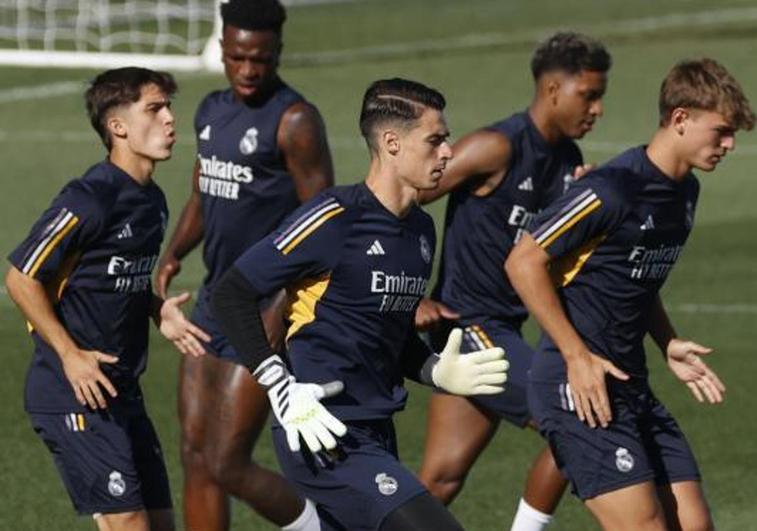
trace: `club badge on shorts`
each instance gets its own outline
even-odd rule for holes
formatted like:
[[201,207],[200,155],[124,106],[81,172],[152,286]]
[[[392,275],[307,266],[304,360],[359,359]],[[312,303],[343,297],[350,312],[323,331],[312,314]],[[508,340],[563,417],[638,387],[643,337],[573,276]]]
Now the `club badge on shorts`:
[[111,495],[115,497],[120,497],[125,493],[126,487],[125,482],[122,477],[121,473],[117,471],[114,471],[109,474],[108,490]]
[[626,473],[632,470],[634,466],[635,462],[633,457],[627,449],[620,446],[615,452],[616,458],[615,463],[618,470],[622,472]]
[[375,478],[375,482],[377,483],[379,492],[386,496],[390,496],[396,493],[398,489],[398,483],[396,479],[384,473],[378,473]]

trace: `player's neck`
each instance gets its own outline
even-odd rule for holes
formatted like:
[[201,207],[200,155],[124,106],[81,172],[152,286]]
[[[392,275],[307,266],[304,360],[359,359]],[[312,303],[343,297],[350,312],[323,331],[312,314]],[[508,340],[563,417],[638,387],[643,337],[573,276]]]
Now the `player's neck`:
[[548,144],[556,144],[565,138],[563,133],[554,123],[549,111],[543,101],[536,97],[528,109],[528,114],[537,130]]
[[376,198],[386,209],[399,218],[405,217],[409,212],[413,205],[417,203],[418,193],[417,189],[407,186],[395,174],[384,167],[376,160],[373,160],[368,174],[365,180],[366,185]]
[[151,182],[155,165],[155,161],[142,157],[138,157],[131,153],[126,153],[114,147],[109,156],[109,161],[129,175],[137,184],[144,186]]
[[646,153],[652,163],[664,174],[671,179],[675,181],[679,181],[683,180],[685,176],[689,174],[692,168],[690,164],[684,159],[678,155],[675,145],[676,140],[667,129],[661,128],[655,134],[646,149]]

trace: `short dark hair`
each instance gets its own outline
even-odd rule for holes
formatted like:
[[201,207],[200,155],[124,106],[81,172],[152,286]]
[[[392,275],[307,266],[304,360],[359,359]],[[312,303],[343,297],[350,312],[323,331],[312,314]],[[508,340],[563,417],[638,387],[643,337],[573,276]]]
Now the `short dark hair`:
[[246,30],[255,31],[269,30],[280,34],[286,18],[286,10],[278,0],[230,0],[221,4],[221,15],[224,29],[227,25]]
[[583,71],[607,72],[610,68],[612,62],[611,57],[601,42],[585,35],[573,32],[558,32],[540,44],[535,51],[531,60],[531,68],[534,79],[538,80],[543,73],[553,71],[562,71],[571,75],[575,75]]
[[755,114],[740,85],[724,66],[709,57],[696,60],[685,60],[678,63],[672,68],[663,81],[660,89],[659,104],[660,126],[668,125],[673,110],[677,108],[685,108],[719,112],[736,129],[752,130],[755,124]]
[[377,125],[389,122],[393,122],[407,129],[411,128],[414,122],[420,118],[426,108],[442,111],[446,105],[445,99],[441,93],[420,83],[399,78],[374,81],[368,88],[364,96],[359,122],[360,130],[372,152],[377,152],[374,136],[374,132]]
[[158,86],[163,93],[169,97],[177,92],[177,84],[170,73],[138,67],[125,67],[105,71],[93,79],[84,95],[87,112],[92,126],[97,132],[108,151],[112,150],[112,140],[106,126],[109,111],[116,107],[137,102],[140,98],[142,87],[151,84]]

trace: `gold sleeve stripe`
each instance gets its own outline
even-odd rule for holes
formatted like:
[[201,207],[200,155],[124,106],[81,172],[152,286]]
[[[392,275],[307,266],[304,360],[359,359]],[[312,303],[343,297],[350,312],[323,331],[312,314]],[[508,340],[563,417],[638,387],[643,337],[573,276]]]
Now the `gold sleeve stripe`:
[[286,255],[290,252],[300,243],[328,220],[345,211],[345,209],[341,207],[326,213],[311,224],[294,239],[290,241],[288,245],[282,249],[282,253]]
[[602,202],[598,199],[596,199],[582,210],[566,221],[554,232],[546,239],[540,242],[539,243],[542,248],[546,248],[559,237],[576,224],[601,206]]
[[59,230],[55,234],[44,247],[27,273],[29,276],[33,277],[50,254],[64,237],[69,233],[78,222],[79,218],[75,216],[71,216],[67,223]]

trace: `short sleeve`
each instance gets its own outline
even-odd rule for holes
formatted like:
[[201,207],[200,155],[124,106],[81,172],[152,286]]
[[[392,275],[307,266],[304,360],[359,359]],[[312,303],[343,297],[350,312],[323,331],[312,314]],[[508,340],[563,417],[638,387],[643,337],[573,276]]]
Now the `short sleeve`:
[[544,249],[554,258],[565,256],[590,241],[608,234],[618,226],[624,216],[625,208],[621,193],[599,176],[585,177],[570,187],[567,192],[539,214],[532,223],[530,231],[537,244]]
[[82,251],[99,237],[104,224],[104,215],[102,206],[98,201],[93,191],[86,188],[78,181],[74,181],[65,187],[34,225],[26,239],[8,255],[9,261],[24,274],[44,282],[52,279],[66,257],[73,252]]
[[297,280],[325,275],[333,269],[339,259],[348,224],[346,210],[336,198],[322,195],[302,206],[287,218],[278,229],[250,248],[235,262],[235,266],[260,294],[269,294]]

